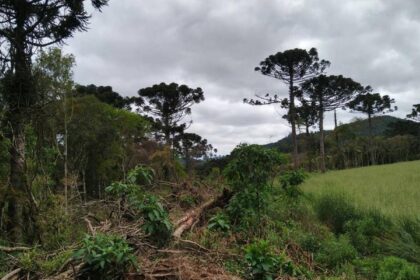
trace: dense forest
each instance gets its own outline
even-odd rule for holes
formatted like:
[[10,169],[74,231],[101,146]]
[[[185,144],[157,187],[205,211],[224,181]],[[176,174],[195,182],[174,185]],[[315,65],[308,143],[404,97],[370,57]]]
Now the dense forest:
[[[76,1],[52,0],[7,0],[0,3],[0,274],[1,280],[20,279],[353,279],[420,279],[420,223],[417,216],[388,217],[377,209],[360,209],[355,202],[338,195],[312,196],[300,189],[309,174],[420,159],[420,104],[415,104],[405,120],[383,115],[396,110],[398,101],[348,77],[326,74],[332,62],[319,58],[317,49],[289,49],[275,53],[262,60],[254,70],[287,86],[288,91],[282,94],[269,94],[241,100],[252,106],[277,106],[285,112],[283,119],[291,126],[291,134],[278,142],[266,145],[240,144],[228,155],[218,155],[217,149],[202,136],[190,131],[194,105],[205,102],[206,90],[176,82],[156,84],[141,88],[130,96],[123,96],[108,85],[80,85],[74,79],[76,56],[63,52],[62,45],[77,32],[87,31],[90,18],[89,9],[107,9],[108,0]],[[334,130],[325,129],[325,114],[342,109],[367,116],[343,125],[336,118]]]

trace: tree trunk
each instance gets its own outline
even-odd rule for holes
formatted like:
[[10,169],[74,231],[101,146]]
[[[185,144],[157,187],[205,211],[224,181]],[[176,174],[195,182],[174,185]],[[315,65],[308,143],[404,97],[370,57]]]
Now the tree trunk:
[[295,107],[294,98],[295,100],[293,85],[293,74],[292,72],[290,76],[289,93],[289,103],[290,101],[289,109],[290,121],[292,129],[292,135],[293,155],[293,165],[294,169],[298,169],[299,165],[298,158],[298,152],[296,128],[296,122]]
[[23,124],[17,113],[10,122],[12,130],[11,134],[10,163],[10,194],[8,202],[8,219],[7,230],[10,234],[11,240],[15,242],[22,241],[23,237],[24,218],[23,203],[26,186],[24,173],[25,157],[25,138]]
[[371,114],[368,114],[369,133],[369,150],[371,166],[375,164],[375,158],[373,150],[373,142],[372,125],[372,118]]
[[322,173],[325,173],[326,169],[325,158],[325,146],[324,128],[324,114],[323,110],[322,105],[321,105],[319,113],[319,120],[320,138],[320,154],[321,158],[320,167]]
[[10,151],[10,180],[8,196],[8,223],[6,227],[9,232],[10,240],[17,242],[24,241],[25,236],[29,240],[33,241],[34,234],[36,230],[34,220],[37,208],[31,192],[26,181],[25,172],[25,122],[29,117],[29,108],[36,103],[36,95],[31,66],[31,52],[26,44],[25,23],[26,11],[25,5],[16,5],[16,27],[13,31],[13,37],[11,57],[11,69],[7,72],[4,85],[5,99],[8,105],[7,118],[10,130],[8,136],[11,144]]

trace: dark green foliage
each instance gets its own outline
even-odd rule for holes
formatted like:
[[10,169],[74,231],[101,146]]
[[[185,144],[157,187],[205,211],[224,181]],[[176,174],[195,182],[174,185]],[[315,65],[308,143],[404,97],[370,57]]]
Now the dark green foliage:
[[162,83],[148,88],[139,89],[138,93],[139,97],[135,98],[136,105],[144,112],[153,116],[154,118],[154,126],[158,131],[162,133],[166,144],[173,145],[175,135],[180,134],[187,128],[185,123],[180,123],[185,117],[187,115],[191,114],[191,106],[204,100],[204,95],[201,88],[192,89],[185,85],[179,85],[175,83],[168,84]]
[[405,260],[395,257],[385,257],[382,262],[379,263],[378,271],[375,279],[378,280],[420,280],[420,271],[419,267],[409,263]]
[[274,176],[276,168],[281,164],[285,162],[284,156],[275,150],[269,150],[257,145],[240,145],[231,152],[231,160],[224,171],[225,178],[235,193],[228,206],[228,212],[233,223],[240,224],[246,228],[253,228],[262,221],[262,217],[266,207],[266,200],[268,192],[270,188],[270,181]]
[[385,132],[386,136],[391,137],[397,136],[400,135],[412,135],[418,137],[420,136],[420,123],[418,123],[408,120],[399,120],[390,124],[389,123],[388,128]]
[[396,102],[387,95],[382,96],[378,93],[372,93],[372,88],[368,86],[364,89],[363,93],[359,94],[358,96],[348,103],[349,108],[355,111],[360,112],[367,114],[369,118],[374,115],[385,112],[394,110],[391,107],[391,105]]
[[224,171],[224,174],[229,184],[233,189],[235,191],[241,191],[241,190],[249,187],[255,189],[267,187],[269,180],[274,176],[276,168],[280,165],[286,162],[284,155],[275,150],[267,149],[257,145],[249,145],[243,144],[236,147],[231,154],[231,159]]
[[272,250],[268,242],[263,240],[261,240],[247,246],[245,249],[245,259],[248,265],[248,269],[247,278],[254,280],[270,280],[274,279],[278,272],[280,268],[280,259]]
[[338,236],[340,237],[332,237],[323,241],[319,251],[315,255],[315,260],[320,264],[328,268],[334,268],[344,263],[349,262],[357,257],[357,251],[351,244],[347,237],[343,235]]
[[144,221],[142,226],[146,234],[160,245],[166,244],[172,233],[172,225],[169,219],[168,213],[163,206],[157,197],[153,195],[145,193],[137,183],[147,185],[151,184],[154,177],[154,170],[149,167],[140,165],[136,167],[127,174],[127,183],[116,182],[106,188],[106,192],[114,197],[119,199],[120,203],[120,209],[125,210],[125,204],[138,215],[142,217]]
[[389,257],[371,258],[367,258],[354,260],[353,263],[355,265],[356,271],[359,275],[367,279],[382,280],[397,280],[395,279],[404,280],[420,280],[420,267],[405,260],[394,256],[387,256]]
[[203,139],[201,136],[194,133],[181,133],[174,137],[174,147],[177,151],[182,157],[184,161],[187,172],[191,172],[193,165],[195,159],[197,159],[211,155],[214,150],[213,149],[212,145],[208,143],[207,139]]
[[75,253],[74,258],[81,260],[85,263],[80,273],[82,274],[81,278],[88,279],[124,279],[124,273],[128,272],[128,268],[137,266],[136,258],[133,254],[133,250],[123,238],[111,235],[98,234],[94,236],[86,236],[82,241],[82,248]]
[[314,206],[316,212],[319,219],[330,227],[333,232],[337,234],[345,233],[345,227],[346,223],[359,217],[359,213],[358,212],[351,202],[342,195],[333,194],[329,194],[316,199]]
[[246,246],[245,251],[245,260],[247,264],[247,271],[246,278],[254,280],[268,280],[277,279],[276,277],[280,275],[287,275],[293,277],[309,276],[308,272],[294,264],[288,257],[283,254],[276,254],[271,247],[268,241],[264,240],[259,240]]
[[128,173],[127,178],[127,182],[131,183],[132,184],[137,184],[143,186],[148,186],[152,184],[155,176],[155,172],[154,169],[148,166],[142,165],[138,165]]
[[113,91],[112,86],[97,86],[92,84],[87,86],[77,85],[75,91],[75,96],[82,97],[88,95],[92,95],[102,102],[111,105],[116,108],[121,109],[128,109],[131,102],[128,98],[124,98],[118,93]]
[[159,201],[157,197],[152,195],[146,195],[141,203],[137,204],[144,220],[143,228],[148,237],[160,245],[164,245],[171,237],[172,229],[173,228],[171,223],[167,212]]
[[414,119],[412,120],[420,121],[420,104],[417,104],[413,105],[413,108],[411,113],[407,115],[407,118]]
[[211,230],[218,230],[224,232],[228,232],[230,229],[229,221],[227,217],[223,213],[219,213],[209,219],[208,225],[208,229]]
[[298,186],[304,182],[307,177],[307,174],[302,170],[297,170],[293,171],[289,171],[284,174],[284,175],[280,176],[281,185],[285,192],[287,196],[292,197],[290,198],[295,198],[301,195],[302,193]]
[[364,213],[360,215],[357,219],[350,220],[345,224],[344,229],[346,233],[354,247],[361,253],[365,255],[369,255],[377,253],[383,251],[383,246],[377,240],[393,230],[393,226],[390,220],[386,218],[380,213],[372,210]]

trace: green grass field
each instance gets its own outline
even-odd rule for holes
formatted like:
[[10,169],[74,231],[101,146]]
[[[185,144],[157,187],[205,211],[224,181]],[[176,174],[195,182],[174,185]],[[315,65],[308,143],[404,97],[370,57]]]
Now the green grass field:
[[357,206],[365,209],[376,208],[389,217],[396,218],[403,216],[414,217],[420,218],[420,161],[413,161],[386,165],[358,168],[336,171],[331,171],[324,174],[314,174],[303,184],[303,190],[307,193],[317,196],[329,193],[341,193],[351,198]]

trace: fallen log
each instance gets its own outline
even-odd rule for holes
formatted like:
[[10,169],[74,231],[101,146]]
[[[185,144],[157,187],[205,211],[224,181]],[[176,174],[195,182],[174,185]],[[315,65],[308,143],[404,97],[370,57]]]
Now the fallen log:
[[21,271],[22,269],[20,268],[18,268],[10,272],[1,278],[1,280],[7,280],[18,279],[18,275]]
[[226,206],[234,193],[226,189],[225,188],[220,196],[213,198],[194,209],[190,211],[184,216],[175,223],[175,229],[172,236],[175,238],[180,239],[182,235],[185,231],[189,229],[200,220],[205,212],[210,209],[217,207],[222,207]]
[[0,251],[2,251],[6,253],[12,253],[14,252],[27,251],[32,249],[28,247],[10,247],[0,246]]

